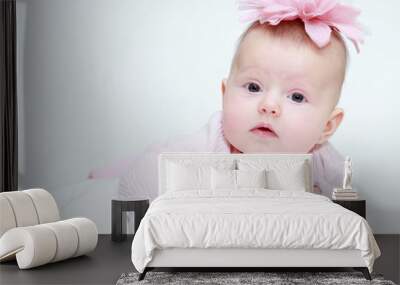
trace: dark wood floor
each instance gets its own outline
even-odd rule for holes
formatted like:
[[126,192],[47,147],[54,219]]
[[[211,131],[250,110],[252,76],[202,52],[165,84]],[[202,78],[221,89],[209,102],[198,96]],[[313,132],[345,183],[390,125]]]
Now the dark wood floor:
[[384,275],[386,279],[391,280],[397,284],[400,284],[400,235],[399,234],[395,235],[375,235],[375,238],[378,244],[381,251],[381,256],[376,261],[374,267],[374,271],[375,271]]
[[[19,270],[15,261],[0,264],[0,285],[13,284],[115,284],[121,273],[135,271],[130,259],[131,238],[124,242],[118,243],[112,242],[109,235],[100,235],[98,245],[95,251],[86,256],[83,256],[27,270]],[[393,281],[399,284],[400,274],[400,235],[375,235],[376,239],[382,252],[382,256],[375,263],[374,272],[380,273],[384,274],[385,278]]]

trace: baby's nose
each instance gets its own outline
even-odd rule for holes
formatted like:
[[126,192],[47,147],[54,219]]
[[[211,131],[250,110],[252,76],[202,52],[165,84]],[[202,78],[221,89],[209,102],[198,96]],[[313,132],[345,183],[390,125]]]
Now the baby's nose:
[[259,111],[261,114],[265,114],[270,115],[274,117],[279,117],[281,112],[280,108],[278,104],[270,103],[268,103],[262,102],[259,107]]

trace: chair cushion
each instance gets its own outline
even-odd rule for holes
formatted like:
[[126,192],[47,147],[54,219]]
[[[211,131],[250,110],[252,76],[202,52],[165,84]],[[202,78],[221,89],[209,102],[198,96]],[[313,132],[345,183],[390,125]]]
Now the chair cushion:
[[38,189],[28,189],[21,192],[28,194],[32,200],[35,207],[36,212],[38,216],[39,224],[54,222],[60,220],[60,216],[58,208],[56,202],[51,194],[47,190],[36,188]]
[[38,189],[31,189],[22,191],[0,192],[0,212],[2,218],[0,224],[0,237],[7,231],[15,227],[22,227],[58,221],[60,218],[58,207],[54,199],[50,193],[43,189],[36,188]]
[[0,218],[1,216],[0,223],[0,237],[7,231],[17,226],[13,210],[9,201],[6,197],[0,194]]
[[0,261],[10,260],[16,257],[18,265],[20,269],[26,269],[61,260],[82,255],[91,251],[97,246],[98,234],[96,226],[92,221],[86,218],[75,218],[67,220],[32,226],[14,228],[7,231],[0,239]]

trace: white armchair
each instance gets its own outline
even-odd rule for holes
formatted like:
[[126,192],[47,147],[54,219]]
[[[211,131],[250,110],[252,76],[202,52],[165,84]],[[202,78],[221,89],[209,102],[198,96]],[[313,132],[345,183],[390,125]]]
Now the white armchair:
[[59,211],[56,202],[50,193],[43,189],[28,189],[30,190],[7,192],[0,193],[0,262],[16,259],[20,269],[26,269],[82,255],[94,250],[97,244],[98,236],[97,226],[90,220],[86,218],[76,218],[60,221]]

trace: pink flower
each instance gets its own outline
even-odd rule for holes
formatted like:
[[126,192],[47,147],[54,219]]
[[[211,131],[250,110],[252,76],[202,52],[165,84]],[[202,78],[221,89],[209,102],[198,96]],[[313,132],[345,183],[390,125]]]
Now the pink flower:
[[294,20],[300,18],[304,23],[306,32],[311,39],[317,46],[321,48],[327,45],[330,39],[332,29],[337,30],[353,42],[358,53],[359,51],[359,44],[363,42],[363,32],[361,26],[356,22],[356,18],[361,12],[357,9],[350,6],[341,4],[334,0],[239,0],[239,10],[243,11],[241,17],[241,21],[258,21],[261,23],[267,23],[271,25],[277,25],[282,21]]

